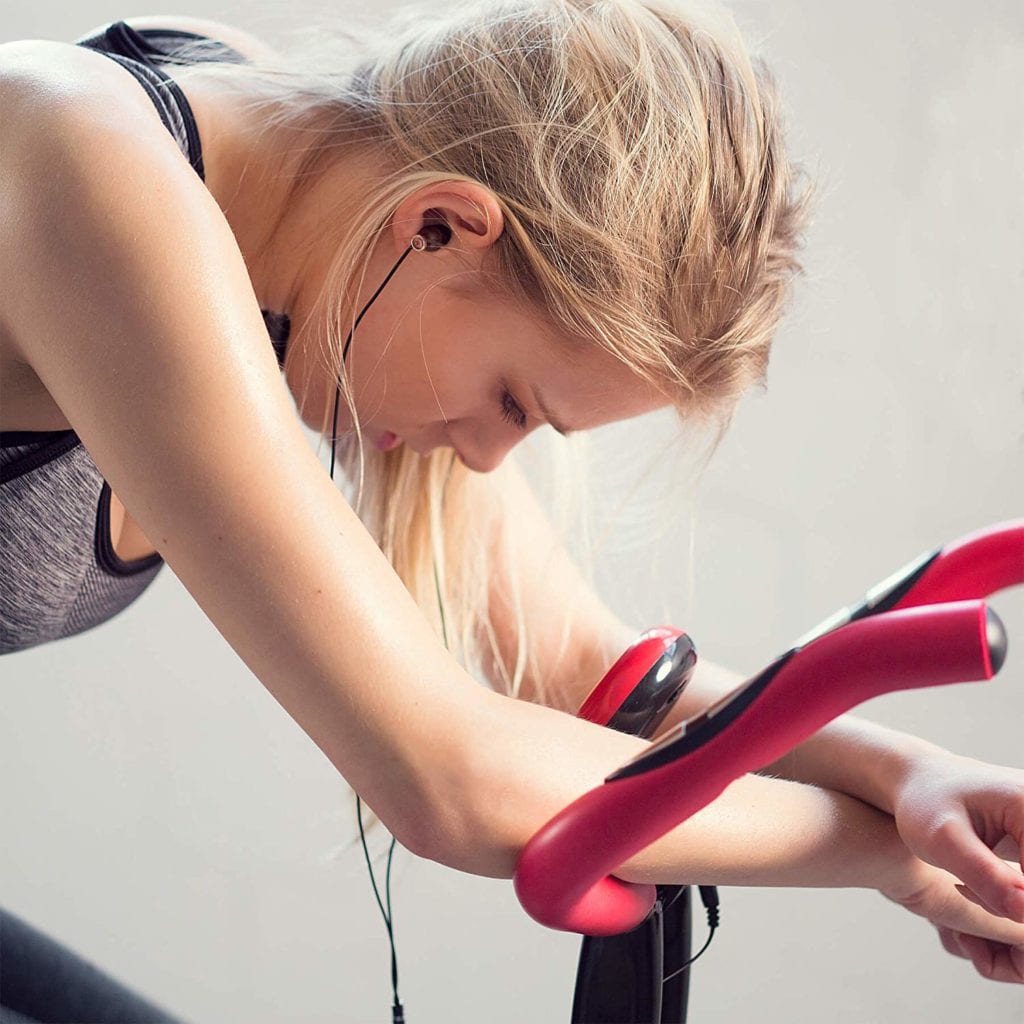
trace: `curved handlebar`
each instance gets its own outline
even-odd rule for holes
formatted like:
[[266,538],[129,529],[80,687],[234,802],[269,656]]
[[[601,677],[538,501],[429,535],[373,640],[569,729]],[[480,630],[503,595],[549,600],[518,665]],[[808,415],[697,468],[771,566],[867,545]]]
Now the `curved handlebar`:
[[857,606],[841,609],[813,629],[793,645],[797,649],[828,632],[860,619],[887,611],[953,601],[985,598],[1012,585],[1024,584],[1024,519],[998,523],[966,535],[940,548],[924,554],[899,570],[870,590]]
[[548,927],[591,935],[612,935],[633,929],[647,917],[655,902],[656,886],[628,883],[610,875],[627,860],[720,795],[732,781],[777,759],[832,719],[867,699],[891,691],[991,678],[1005,649],[1005,633],[997,616],[981,601],[974,600],[873,614],[788,651],[759,674],[696,717],[673,728],[640,755],[557,814],[530,840],[519,858],[514,879],[516,894],[529,915]]
[[939,549],[920,570],[910,586],[897,596],[892,605],[894,609],[976,598],[985,598],[1005,588],[1024,583],[1024,518],[997,524],[969,534]]

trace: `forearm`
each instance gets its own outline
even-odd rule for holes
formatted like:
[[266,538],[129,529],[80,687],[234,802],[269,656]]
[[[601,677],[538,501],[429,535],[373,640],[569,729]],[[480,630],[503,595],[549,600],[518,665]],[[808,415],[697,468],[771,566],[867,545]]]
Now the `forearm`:
[[855,796],[892,815],[895,789],[906,771],[915,752],[941,749],[925,740],[848,714],[833,721],[781,758],[760,770],[760,774],[809,783]]
[[[877,724],[847,713],[835,719],[781,758],[759,770],[759,774],[810,784],[858,798],[889,814],[893,811],[893,791],[915,753],[939,748],[923,739]],[[744,681],[741,675],[711,662],[699,662],[693,679],[660,728],[659,733],[697,713]]]
[[[653,883],[885,888],[898,883],[911,859],[888,815],[848,795],[776,779],[747,775],[735,781],[716,801],[636,855],[614,873],[627,880]],[[493,877],[512,878],[519,853],[531,836],[551,817],[650,744],[646,742],[547,708],[495,696],[485,731],[476,739],[477,756],[469,780],[477,795],[475,820],[466,823],[462,839],[436,858],[458,869]]]
[[847,794],[784,780],[746,774],[731,784],[719,798],[616,870],[616,876],[635,882],[794,887],[860,887],[884,890],[902,878],[911,859],[889,815]]

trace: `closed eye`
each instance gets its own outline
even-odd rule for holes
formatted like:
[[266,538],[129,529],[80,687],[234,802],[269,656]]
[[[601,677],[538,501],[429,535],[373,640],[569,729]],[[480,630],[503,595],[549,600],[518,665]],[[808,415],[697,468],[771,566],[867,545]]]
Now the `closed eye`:
[[527,415],[515,399],[507,388],[503,388],[501,400],[502,415],[505,420],[513,424],[520,430],[525,431],[527,422]]

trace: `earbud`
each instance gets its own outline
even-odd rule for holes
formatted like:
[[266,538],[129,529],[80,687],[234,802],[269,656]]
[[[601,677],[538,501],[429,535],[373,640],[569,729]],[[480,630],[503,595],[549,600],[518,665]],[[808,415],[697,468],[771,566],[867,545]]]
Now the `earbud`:
[[423,229],[410,240],[411,247],[419,252],[432,252],[436,251],[451,241],[452,233],[451,229],[446,223],[426,225]]

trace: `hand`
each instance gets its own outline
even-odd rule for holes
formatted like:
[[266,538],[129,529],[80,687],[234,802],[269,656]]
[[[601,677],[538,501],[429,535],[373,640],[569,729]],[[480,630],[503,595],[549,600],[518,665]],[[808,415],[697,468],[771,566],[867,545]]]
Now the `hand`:
[[916,755],[897,784],[893,799],[893,813],[899,835],[909,850],[919,859],[951,873],[964,884],[961,895],[992,915],[1024,923],[1024,879],[1021,850],[1024,845],[1024,771],[993,765],[936,748]]
[[980,975],[991,980],[1024,984],[1024,926],[994,915],[962,895],[954,875],[918,860],[899,883],[882,890],[883,895],[914,913],[925,918],[937,927],[943,947],[952,955],[971,960]]

